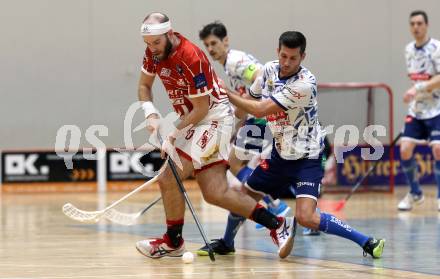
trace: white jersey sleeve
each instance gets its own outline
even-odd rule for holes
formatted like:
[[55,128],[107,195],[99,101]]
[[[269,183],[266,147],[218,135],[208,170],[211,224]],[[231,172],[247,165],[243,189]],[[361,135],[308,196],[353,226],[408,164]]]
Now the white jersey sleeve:
[[252,83],[255,73],[259,71],[262,66],[260,62],[255,58],[251,55],[241,51],[230,49],[228,52],[224,67],[225,71],[229,78],[231,85],[233,89],[241,93],[245,93]]
[[255,98],[260,99],[262,95],[263,79],[263,78],[261,75],[257,77],[254,82],[251,86],[249,90],[249,95],[250,95]]
[[[432,78],[432,77],[440,74],[440,41],[432,38],[422,46],[416,46],[415,42],[412,42],[407,45],[405,49],[405,56],[407,64],[408,75],[412,82],[415,83],[426,81]],[[409,105],[409,115],[410,115],[419,119],[427,119],[432,118],[440,114],[440,90],[435,90],[429,94],[426,94],[422,92],[417,94],[413,101]]]
[[274,93],[270,98],[285,110],[293,109],[299,107],[304,107],[310,105],[310,100],[312,96],[314,90],[313,85],[307,82],[300,80],[296,81],[288,84],[287,83],[281,91]]
[[440,44],[439,46],[436,50],[432,55],[432,59],[434,68],[436,72],[436,74],[440,74]]

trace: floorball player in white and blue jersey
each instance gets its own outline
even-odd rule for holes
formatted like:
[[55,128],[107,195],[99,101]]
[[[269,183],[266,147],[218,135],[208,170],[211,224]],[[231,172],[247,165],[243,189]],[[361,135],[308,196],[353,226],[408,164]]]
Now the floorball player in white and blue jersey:
[[324,134],[318,121],[317,86],[315,76],[301,64],[305,57],[306,39],[302,33],[294,31],[286,31],[279,37],[278,60],[266,63],[260,76],[256,80],[251,88],[251,95],[261,100],[248,100],[233,92],[227,92],[231,103],[257,117],[266,117],[269,126],[274,137],[271,157],[260,164],[246,182],[247,192],[256,199],[261,199],[264,194],[271,194],[275,199],[282,188],[294,185],[296,192],[296,199],[295,221],[305,227],[336,235],[352,240],[361,246],[365,252],[377,259],[382,256],[385,239],[377,239],[364,235],[330,214],[316,212],[318,194],[323,172],[321,161]]
[[414,204],[419,204],[423,202],[424,198],[423,192],[420,188],[417,176],[417,164],[413,156],[413,152],[417,142],[426,141],[430,143],[435,161],[434,168],[434,173],[437,183],[439,189],[438,194],[438,209],[440,212],[440,41],[429,37],[428,34],[428,19],[427,14],[423,11],[415,11],[410,14],[410,30],[415,40],[407,45],[405,51],[408,74],[413,84],[407,91],[404,96],[404,102],[409,105],[409,110],[405,120],[405,125],[400,147],[402,169],[406,176],[410,187],[410,192],[402,199],[398,205],[398,210],[411,210]]
[[[199,36],[212,59],[221,64],[228,78],[229,84],[235,92],[239,92],[242,96],[249,94],[249,88],[257,77],[263,66],[254,56],[245,52],[238,50],[229,47],[229,39],[225,25],[219,21],[215,21],[204,26],[199,33]],[[270,147],[270,139],[265,139],[266,125],[266,119],[258,119],[240,110],[236,109],[235,113],[237,121],[241,127],[237,131],[233,145],[228,160],[230,167],[230,172],[239,180],[238,185],[244,184],[258,164],[260,155],[265,147]],[[223,238],[216,239],[210,244],[215,253],[223,255],[226,254],[231,254],[235,252],[234,243],[234,239],[239,226],[244,222],[245,218],[232,213],[228,215],[227,225]],[[284,202],[278,199],[272,200],[269,196],[265,196],[263,199],[268,206],[269,211],[278,216],[284,216],[289,213],[290,207]],[[204,246],[197,251],[197,254],[201,256],[208,255],[208,247]],[[257,223],[257,229],[263,229],[264,227]]]

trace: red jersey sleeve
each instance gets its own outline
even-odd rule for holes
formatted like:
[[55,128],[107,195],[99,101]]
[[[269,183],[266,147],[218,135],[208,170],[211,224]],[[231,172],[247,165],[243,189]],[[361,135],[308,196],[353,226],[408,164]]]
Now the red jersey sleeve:
[[203,96],[210,94],[213,90],[213,74],[211,66],[208,61],[203,58],[195,62],[190,65],[187,65],[187,69],[188,70],[184,71],[186,80],[189,82],[189,89],[188,96],[191,98]]
[[147,75],[152,75],[152,76],[156,75],[156,66],[154,63],[153,58],[151,52],[148,51],[148,49],[146,49],[143,59],[143,64],[141,69],[143,73],[144,73]]

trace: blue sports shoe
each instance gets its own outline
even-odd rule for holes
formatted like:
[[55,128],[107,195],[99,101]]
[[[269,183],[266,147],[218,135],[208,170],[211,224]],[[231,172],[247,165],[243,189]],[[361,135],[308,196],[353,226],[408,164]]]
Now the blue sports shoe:
[[308,228],[303,228],[303,235],[308,236],[315,236],[320,235],[320,231],[318,230],[316,230]]
[[[279,203],[278,206],[272,206],[270,203],[268,206],[268,211],[277,216],[285,217],[289,212],[291,209],[286,203],[280,200],[276,200],[280,202]],[[261,230],[265,228],[265,227],[260,224],[256,224],[256,228],[257,230]]]

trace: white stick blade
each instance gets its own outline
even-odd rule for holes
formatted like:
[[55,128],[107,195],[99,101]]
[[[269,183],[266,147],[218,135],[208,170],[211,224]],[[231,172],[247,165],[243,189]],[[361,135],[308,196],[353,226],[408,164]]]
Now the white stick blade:
[[63,206],[62,210],[65,215],[70,218],[77,221],[85,223],[94,223],[98,222],[103,212],[101,211],[84,211],[79,209],[72,204],[68,203]]
[[139,216],[140,216],[140,213],[126,213],[120,212],[114,209],[109,209],[111,210],[106,211],[104,215],[106,219],[114,223],[126,226],[130,226],[136,224]]

